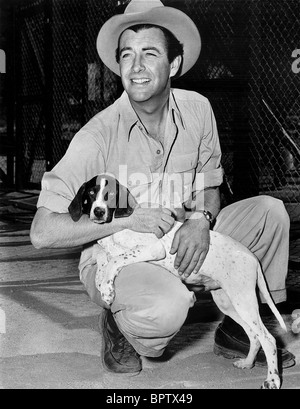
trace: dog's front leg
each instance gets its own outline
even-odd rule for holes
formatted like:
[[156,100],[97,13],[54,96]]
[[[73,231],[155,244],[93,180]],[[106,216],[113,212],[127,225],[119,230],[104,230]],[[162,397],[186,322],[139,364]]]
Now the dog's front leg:
[[97,287],[101,294],[102,300],[111,306],[115,296],[114,283],[116,277],[119,273],[121,269],[127,265],[133,264],[141,262],[161,260],[166,256],[166,252],[164,247],[162,243],[158,240],[153,244],[148,246],[142,245],[135,246],[134,248],[125,251],[119,255],[114,257],[110,260],[106,266],[100,265],[101,272],[98,276],[98,281],[96,281]]

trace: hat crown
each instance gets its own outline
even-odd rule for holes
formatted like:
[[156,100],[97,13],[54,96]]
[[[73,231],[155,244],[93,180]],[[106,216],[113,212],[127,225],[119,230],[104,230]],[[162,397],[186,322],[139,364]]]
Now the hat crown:
[[136,13],[145,12],[154,8],[159,7],[164,7],[164,5],[161,1],[157,0],[132,0],[125,9],[124,14]]

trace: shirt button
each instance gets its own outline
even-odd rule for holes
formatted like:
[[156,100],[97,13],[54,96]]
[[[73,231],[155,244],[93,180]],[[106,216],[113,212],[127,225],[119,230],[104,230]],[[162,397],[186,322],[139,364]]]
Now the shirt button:
[[157,150],[157,152],[155,152],[159,155],[161,152],[161,150]]

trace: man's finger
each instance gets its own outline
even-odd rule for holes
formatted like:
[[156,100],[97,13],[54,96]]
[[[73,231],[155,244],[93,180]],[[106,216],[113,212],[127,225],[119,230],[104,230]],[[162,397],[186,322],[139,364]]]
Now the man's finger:
[[181,267],[182,260],[184,259],[186,252],[188,249],[186,247],[182,246],[179,245],[177,251],[176,257],[175,258],[174,265],[175,269],[178,269],[178,272],[181,276],[182,272],[181,269],[179,272],[179,268]]
[[196,251],[195,252],[191,250],[191,251],[185,253],[185,256],[180,265],[179,269],[185,277],[188,277],[194,270],[198,262],[199,257],[199,253],[200,252]]
[[162,230],[164,234],[168,233],[170,230],[172,226],[166,222],[162,220],[161,220],[158,227]]
[[153,232],[156,236],[159,240],[160,239],[164,236],[164,233],[158,226]]
[[173,227],[174,223],[175,223],[175,219],[172,217],[168,215],[164,214],[161,216],[161,220],[167,223],[168,223],[169,227],[169,228]]
[[[174,254],[178,251],[179,241],[179,234],[178,232],[180,231],[177,231],[174,236],[172,243],[171,249],[170,250],[170,254]],[[175,262],[174,265],[175,269],[176,268],[175,266]]]
[[194,269],[193,272],[193,274],[197,274],[201,268],[203,263],[204,263],[205,259],[207,255],[208,251],[204,250],[206,251],[202,251],[198,260],[197,264]]

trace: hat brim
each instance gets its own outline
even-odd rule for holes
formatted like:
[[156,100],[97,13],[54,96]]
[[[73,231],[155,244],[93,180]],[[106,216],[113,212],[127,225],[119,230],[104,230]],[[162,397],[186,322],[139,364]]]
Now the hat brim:
[[179,77],[191,69],[198,59],[201,51],[201,38],[198,30],[195,24],[186,14],[179,10],[171,7],[160,6],[151,9],[145,12],[119,14],[112,17],[103,25],[98,35],[96,44],[98,53],[102,61],[111,71],[120,76],[119,64],[117,63],[115,53],[118,46],[119,37],[124,30],[135,24],[152,24],[164,27],[173,33],[178,40],[184,45],[184,52],[183,61]]

